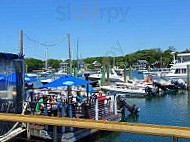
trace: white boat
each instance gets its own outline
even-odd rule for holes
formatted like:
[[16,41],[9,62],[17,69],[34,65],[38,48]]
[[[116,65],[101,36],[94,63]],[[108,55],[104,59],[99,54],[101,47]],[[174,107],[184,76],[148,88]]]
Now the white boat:
[[59,70],[59,71],[54,74],[57,75],[61,75],[59,76],[63,75],[66,75],[67,73],[62,69]]
[[147,86],[151,88],[155,88],[152,86],[152,83],[148,83],[143,81],[144,80],[127,80],[127,82],[126,83],[120,82],[118,82],[114,83],[118,86],[124,86],[130,88],[136,88],[145,89]]
[[[124,77],[118,75],[114,69],[112,69],[114,68],[110,69],[109,78],[111,83],[112,82],[124,82]],[[100,80],[101,76],[102,78],[102,73],[99,72],[95,74],[91,74],[89,77],[89,79],[93,81],[96,80]],[[105,73],[105,77],[107,80],[107,73]]]
[[186,58],[190,57],[190,53],[185,53],[181,54],[178,54],[177,57],[180,57],[181,61],[180,62],[175,60],[173,61],[175,61],[173,65],[171,67],[171,71],[169,73],[163,74],[162,73],[162,77],[164,77],[168,79],[174,80],[178,80],[181,79],[185,81],[186,83],[187,81],[187,65],[190,65],[190,61],[189,59],[187,60],[184,59],[188,59]]
[[100,88],[103,90],[112,92],[121,93],[138,94],[145,95],[146,95],[145,89],[139,88],[129,88],[122,86],[101,86]]
[[161,74],[166,74],[170,72],[170,68],[161,68],[159,69],[153,69],[149,71],[143,72],[143,74],[144,78],[145,78],[151,75],[152,76],[160,77],[163,75]]
[[40,80],[42,84],[46,84],[54,81],[54,79],[52,78],[48,78],[50,79],[46,79]]
[[38,74],[30,73],[25,74],[30,77],[37,78],[39,77]]
[[137,70],[138,73],[142,73],[147,72],[147,69],[141,69]]
[[171,68],[171,71],[169,73],[165,74],[162,75],[162,76],[172,80],[176,80],[181,79],[185,81],[186,83],[187,81],[187,65],[190,65],[190,62],[186,62],[182,63],[178,63],[174,64]]

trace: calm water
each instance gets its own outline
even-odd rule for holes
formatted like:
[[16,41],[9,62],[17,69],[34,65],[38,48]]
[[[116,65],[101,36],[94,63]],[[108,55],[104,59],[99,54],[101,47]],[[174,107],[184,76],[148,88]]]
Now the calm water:
[[[179,91],[181,92],[173,93],[169,93],[162,96],[157,97],[145,98],[126,98],[129,104],[135,104],[141,109],[139,114],[133,116],[129,115],[126,119],[127,122],[143,123],[152,124],[170,125],[181,126],[185,126],[190,127],[190,92],[184,91]],[[144,135],[131,134],[127,133],[111,132],[105,132],[101,131],[101,132],[81,140],[80,142],[167,142],[172,140],[172,138],[170,137],[163,137]],[[133,76],[133,77],[142,78],[142,75],[135,72],[134,71]],[[190,142],[190,139],[179,139],[180,142]]]
[[[139,115],[132,115],[134,116],[129,115],[126,119],[127,122],[144,123],[151,124],[170,125],[181,126],[185,126],[190,127],[190,92],[184,91],[178,91],[180,92],[176,92],[165,94],[163,96],[147,98],[126,98],[129,104],[135,104],[141,109]],[[170,137],[163,137],[144,135],[131,134],[127,133],[109,132],[101,132],[93,136],[91,136],[80,141],[99,142],[167,142],[172,140],[172,138]],[[137,74],[137,72],[133,72],[133,77],[137,78],[142,79],[142,74]],[[180,142],[190,142],[190,139],[179,139]]]
[[[128,116],[127,121],[130,122],[142,123],[153,124],[174,125],[179,126],[185,126],[190,127],[190,93],[189,96],[187,91],[183,91],[183,92],[174,93],[170,94],[166,94],[165,96],[159,97],[155,97],[147,99],[143,99],[129,98],[127,99],[129,103],[133,103],[137,105],[141,110],[138,116]],[[113,132],[107,133],[109,132],[102,132],[95,135],[87,138],[81,141],[98,142],[159,142],[166,142],[171,141],[171,137],[162,137],[154,136],[142,135],[123,133]],[[190,139],[180,139],[180,142],[190,142]]]

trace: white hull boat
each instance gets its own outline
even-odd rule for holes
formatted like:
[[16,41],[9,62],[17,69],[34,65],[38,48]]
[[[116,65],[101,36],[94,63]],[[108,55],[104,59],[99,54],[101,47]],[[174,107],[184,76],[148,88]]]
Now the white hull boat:
[[[109,78],[110,82],[124,82],[124,77],[120,76],[116,73],[114,69],[111,69],[110,71]],[[98,80],[100,80],[102,76],[102,74],[100,73],[96,73],[98,74],[91,74],[89,77],[89,79],[93,81]],[[105,73],[105,79],[107,79],[107,73]]]

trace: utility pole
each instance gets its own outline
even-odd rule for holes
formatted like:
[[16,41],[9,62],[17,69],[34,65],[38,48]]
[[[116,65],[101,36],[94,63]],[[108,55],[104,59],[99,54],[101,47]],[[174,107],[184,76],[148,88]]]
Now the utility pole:
[[45,71],[49,70],[48,69],[48,48],[46,48],[45,55]]
[[23,55],[23,30],[20,30],[19,37],[20,50],[20,54]]
[[[23,30],[20,30],[19,35],[19,45],[20,53],[21,67],[21,73],[22,77],[21,75],[22,83],[22,88],[21,91],[22,89],[21,94],[24,99],[25,89],[25,72],[24,57],[23,42]],[[19,87],[21,87],[20,85]]]
[[68,72],[72,73],[72,63],[71,54],[70,41],[70,34],[69,33],[67,34],[68,40],[68,44],[69,58],[69,63],[70,71]]
[[[23,88],[24,86],[24,78],[25,74],[24,63],[24,56],[23,43],[23,30],[20,30],[19,36],[19,40],[20,54],[20,58],[23,59],[22,62],[22,74]],[[24,87],[23,89],[23,92],[22,92],[24,96]]]

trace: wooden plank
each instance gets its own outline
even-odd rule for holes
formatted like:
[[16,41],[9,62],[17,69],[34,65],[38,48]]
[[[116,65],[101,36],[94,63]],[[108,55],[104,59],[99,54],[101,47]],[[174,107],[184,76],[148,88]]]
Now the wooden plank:
[[60,126],[73,127],[90,129],[103,130],[110,131],[114,131],[130,133],[143,134],[161,136],[177,137],[182,138],[190,138],[190,128],[186,127],[168,126],[157,125],[147,124],[140,124],[121,122],[117,122],[98,120],[98,121],[86,119],[63,118],[57,117],[40,116],[36,116],[12,114],[5,114],[1,113],[0,116],[0,121],[20,122],[27,123],[32,123],[44,125],[51,125]]

